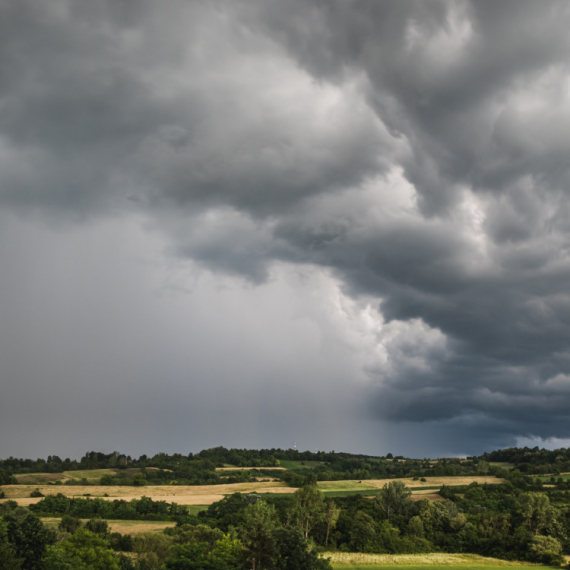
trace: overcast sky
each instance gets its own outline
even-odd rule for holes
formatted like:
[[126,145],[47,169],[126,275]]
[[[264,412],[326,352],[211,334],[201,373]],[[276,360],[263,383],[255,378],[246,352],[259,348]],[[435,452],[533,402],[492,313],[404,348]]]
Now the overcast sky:
[[194,452],[210,446],[321,449],[382,455],[388,452],[422,457],[476,453],[516,444],[570,446],[570,4],[563,0],[160,0],[0,0],[0,456],[80,456],[88,450],[129,453]]

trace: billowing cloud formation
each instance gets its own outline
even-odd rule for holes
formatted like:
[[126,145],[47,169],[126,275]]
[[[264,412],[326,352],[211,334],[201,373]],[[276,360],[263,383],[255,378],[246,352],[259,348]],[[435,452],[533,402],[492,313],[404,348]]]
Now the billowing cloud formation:
[[[565,2],[401,0],[311,1],[304,0],[187,2],[15,1],[2,2],[0,44],[0,204],[3,209],[62,223],[87,224],[94,219],[143,217],[147,224],[168,240],[172,254],[220,274],[243,278],[258,288],[274,279],[276,268],[309,268],[341,283],[338,295],[360,307],[340,325],[359,337],[344,346],[367,376],[366,384],[347,373],[347,392],[358,391],[370,417],[402,424],[425,423],[434,433],[451,425],[458,439],[447,447],[459,451],[461,437],[474,446],[512,443],[517,438],[567,438],[570,403],[570,238],[568,189],[570,185],[570,73],[570,8]],[[326,386],[319,365],[312,372],[314,386]],[[265,386],[267,400],[278,394]]]

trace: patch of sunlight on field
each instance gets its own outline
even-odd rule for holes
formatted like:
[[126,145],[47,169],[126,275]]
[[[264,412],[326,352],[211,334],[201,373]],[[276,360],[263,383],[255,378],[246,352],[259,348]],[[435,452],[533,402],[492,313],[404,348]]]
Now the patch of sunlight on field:
[[[167,528],[173,527],[177,524],[173,522],[147,521],[125,520],[106,520],[109,526],[110,532],[117,532],[123,534],[135,534],[147,532],[161,532]],[[50,528],[57,528],[61,519],[53,517],[42,517],[42,521]],[[80,519],[85,523],[89,519]]]
[[436,567],[442,567],[459,566],[466,570],[470,568],[483,568],[490,570],[495,567],[516,566],[537,566],[529,563],[514,562],[468,554],[456,554],[436,553],[424,554],[390,555],[332,552],[324,552],[323,557],[330,558],[332,564],[335,569],[348,568],[352,570],[361,567],[371,570],[375,567],[402,566],[410,569],[428,567],[432,570]]
[[446,477],[427,477],[425,481],[415,481],[410,478],[391,479],[365,480],[361,482],[355,480],[347,481],[323,481],[318,483],[319,489],[323,491],[363,491],[367,490],[380,489],[385,485],[396,480],[402,482],[411,489],[418,490],[431,487],[432,490],[444,485],[451,486],[461,486],[468,485],[474,482],[481,484],[499,484],[504,482],[504,479],[491,476],[448,476]]
[[[195,486],[177,486],[173,485],[155,486],[113,486],[51,485],[37,486],[41,493],[45,495],[54,495],[61,493],[69,497],[96,497],[111,500],[118,499],[129,500],[147,496],[154,500],[162,500],[170,503],[174,502],[183,505],[208,505],[223,499],[225,495],[232,494],[236,492],[247,493],[253,492],[260,493],[273,493],[288,494],[296,492],[295,488],[287,487],[285,483],[275,482],[251,482],[243,483]],[[0,488],[5,494],[5,500],[16,500],[19,504],[25,505],[37,502],[41,499],[30,499],[29,495],[32,490],[29,485],[10,485]]]

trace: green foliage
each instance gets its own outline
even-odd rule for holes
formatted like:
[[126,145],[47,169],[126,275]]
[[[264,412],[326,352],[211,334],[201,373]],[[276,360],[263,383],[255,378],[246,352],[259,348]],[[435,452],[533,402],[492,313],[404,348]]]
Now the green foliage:
[[133,537],[132,544],[132,548],[133,552],[137,553],[139,562],[140,570],[151,570],[160,568],[169,555],[171,550],[172,543],[172,539],[168,536],[164,534],[150,533],[141,533]]
[[382,492],[377,499],[379,504],[385,513],[388,519],[395,515],[401,515],[410,512],[414,509],[414,505],[410,498],[411,492],[402,481],[394,481],[384,485]]
[[7,524],[6,534],[7,540],[12,546],[18,558],[23,559],[22,570],[43,570],[43,559],[47,547],[55,542],[55,532],[46,528],[38,518],[32,513],[24,509],[20,510],[16,509],[12,514],[5,517]]
[[1,516],[0,519],[0,570],[21,570],[23,559],[18,557],[16,551],[8,541],[8,525]]
[[67,533],[74,534],[78,529],[82,527],[82,523],[81,519],[68,515],[64,515],[61,519],[57,529]]
[[279,523],[275,509],[272,505],[268,505],[265,501],[260,500],[255,503],[248,506],[244,511],[243,522],[240,528],[240,535],[246,552],[247,560],[255,560],[255,566],[256,570],[262,570],[270,567],[276,552],[277,546],[274,533]]
[[317,524],[325,520],[326,516],[325,511],[325,506],[323,493],[313,484],[303,486],[294,493],[294,506],[292,512],[292,519],[294,523],[302,532],[304,537],[307,539],[311,531]]
[[49,547],[45,559],[45,570],[120,570],[116,559],[107,541],[86,529],[78,529],[71,537],[56,545]]
[[79,518],[93,518],[98,517],[106,519],[133,520],[171,520],[188,515],[188,509],[175,503],[169,504],[164,501],[156,501],[144,496],[139,499],[134,499],[130,501],[120,500],[109,501],[99,498],[69,498],[61,494],[47,496],[34,505],[30,505],[30,510],[42,515],[60,515],[67,514]]
[[3,485],[17,484],[17,479],[5,471],[4,469],[0,468],[0,486]]
[[165,561],[165,567],[169,570],[233,570],[238,568],[240,559],[243,553],[243,547],[239,541],[229,537],[222,537],[222,538],[212,545],[205,543],[195,543],[177,544],[173,546],[172,555]]
[[108,533],[108,523],[104,520],[99,517],[91,519],[85,523],[85,529],[95,534],[102,535],[104,538]]
[[275,532],[276,544],[276,558],[274,567],[279,570],[332,570],[332,567],[328,561],[318,556],[315,550],[310,548],[302,533],[298,530],[294,529],[280,529]]

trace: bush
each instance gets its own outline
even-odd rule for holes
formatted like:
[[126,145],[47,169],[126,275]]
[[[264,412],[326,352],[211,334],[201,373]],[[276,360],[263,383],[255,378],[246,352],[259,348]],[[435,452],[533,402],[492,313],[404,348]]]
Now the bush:
[[85,529],[95,534],[100,535],[106,536],[108,532],[108,525],[107,521],[103,520],[100,518],[94,518],[85,523]]
[[58,526],[59,530],[73,534],[80,528],[82,527],[82,522],[79,518],[73,517],[69,515],[64,515],[61,520]]
[[44,497],[44,496],[39,489],[40,488],[37,488],[31,492],[30,495],[31,498]]

